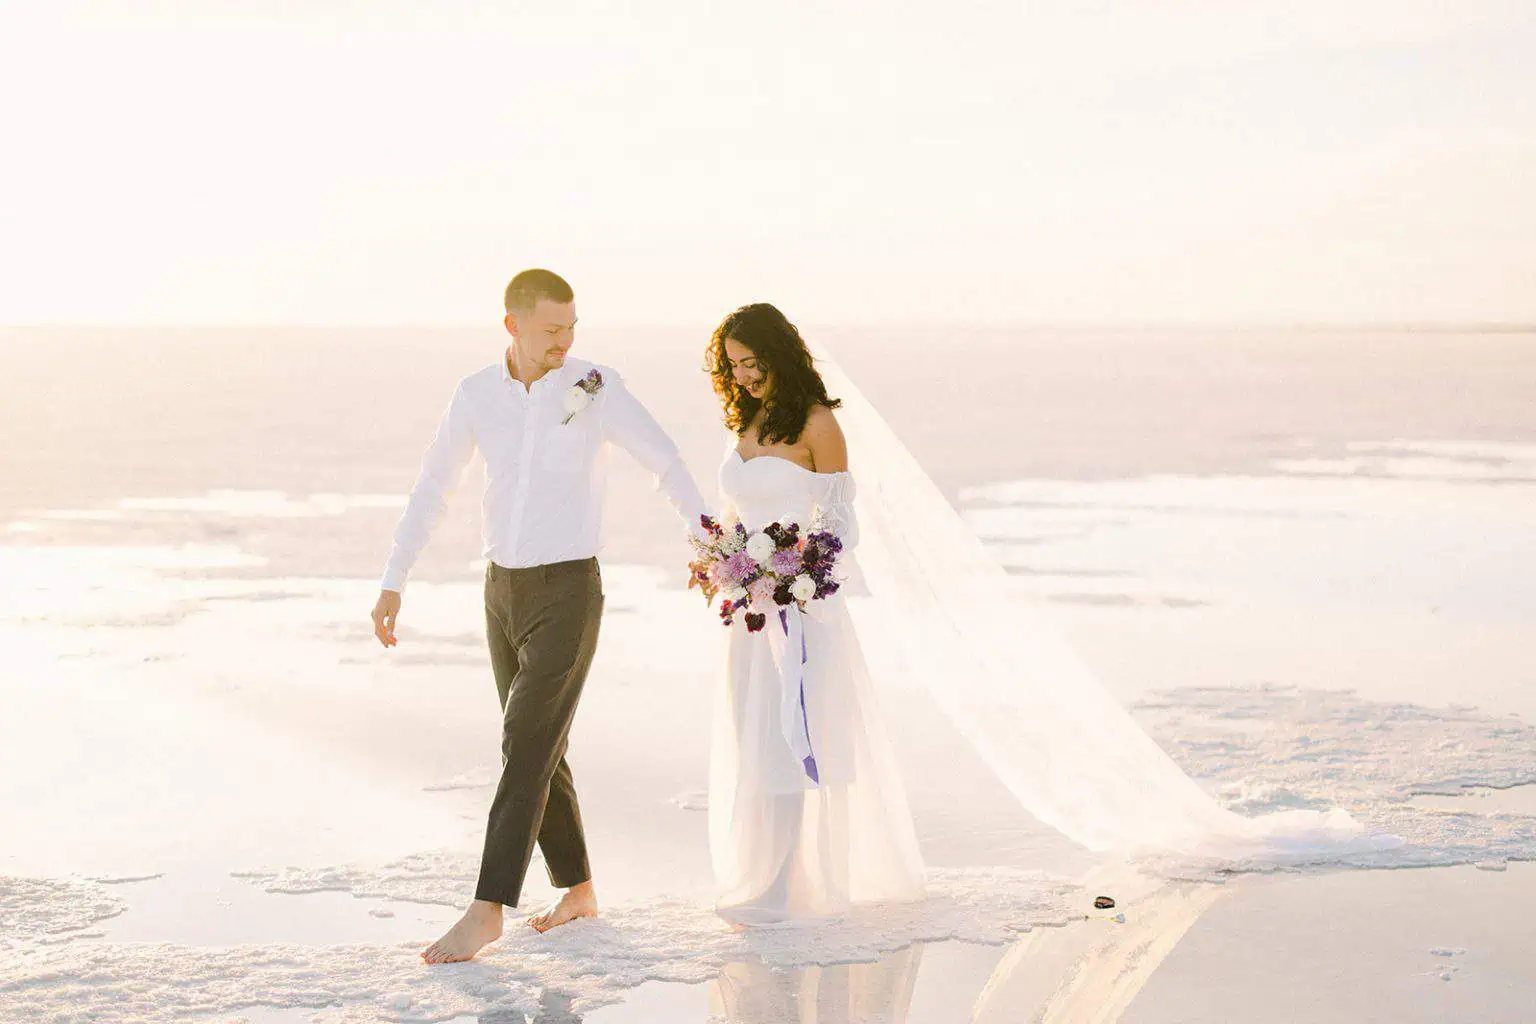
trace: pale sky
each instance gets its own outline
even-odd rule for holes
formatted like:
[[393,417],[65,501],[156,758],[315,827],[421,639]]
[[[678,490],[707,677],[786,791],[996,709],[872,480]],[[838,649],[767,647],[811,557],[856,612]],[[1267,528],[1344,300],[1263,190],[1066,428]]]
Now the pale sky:
[[1536,321],[1536,3],[1437,0],[1060,3],[702,3],[235,2],[129,3],[0,0],[0,323],[472,323],[496,320],[504,281],[523,266],[547,265],[572,279],[584,322],[653,323],[710,320],[744,301],[773,300],[802,322],[1203,322]]

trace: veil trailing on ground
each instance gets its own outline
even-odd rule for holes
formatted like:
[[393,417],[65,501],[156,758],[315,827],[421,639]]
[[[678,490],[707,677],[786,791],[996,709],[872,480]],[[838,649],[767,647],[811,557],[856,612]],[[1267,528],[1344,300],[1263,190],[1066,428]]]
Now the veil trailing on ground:
[[908,624],[895,633],[907,663],[992,771],[1031,814],[1092,851],[1155,851],[1225,859],[1250,859],[1354,843],[1361,830],[1345,811],[1286,811],[1257,818],[1242,817],[1219,806],[1146,733],[1011,584],[1006,573],[836,361],[819,345],[814,352],[829,393],[844,402],[837,415],[847,438],[861,538],[855,556],[885,621]]

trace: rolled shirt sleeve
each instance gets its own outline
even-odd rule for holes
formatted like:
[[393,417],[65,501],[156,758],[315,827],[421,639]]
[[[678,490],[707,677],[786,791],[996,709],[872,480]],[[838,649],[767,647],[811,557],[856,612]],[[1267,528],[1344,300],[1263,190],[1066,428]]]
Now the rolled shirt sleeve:
[[633,395],[616,372],[608,371],[604,382],[605,400],[602,420],[605,439],[628,452],[639,464],[655,476],[657,485],[690,529],[696,531],[700,529],[700,516],[708,514],[708,508],[675,443],[639,401]]
[[392,550],[381,580],[381,589],[402,592],[408,574],[446,510],[449,500],[460,484],[475,449],[469,406],[464,384],[461,382],[439,424],[436,435],[424,454],[419,475],[394,533]]

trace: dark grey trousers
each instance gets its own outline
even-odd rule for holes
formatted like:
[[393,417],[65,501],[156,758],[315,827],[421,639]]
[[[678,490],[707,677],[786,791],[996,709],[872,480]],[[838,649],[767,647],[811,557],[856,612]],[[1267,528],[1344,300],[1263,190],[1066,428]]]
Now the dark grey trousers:
[[485,593],[488,645],[502,711],[502,773],[490,810],[476,898],[515,907],[537,842],[553,885],[565,889],[590,879],[590,867],[574,784],[565,756],[569,732],[597,643],[603,600],[600,572],[595,558],[509,570],[492,562],[487,565]]

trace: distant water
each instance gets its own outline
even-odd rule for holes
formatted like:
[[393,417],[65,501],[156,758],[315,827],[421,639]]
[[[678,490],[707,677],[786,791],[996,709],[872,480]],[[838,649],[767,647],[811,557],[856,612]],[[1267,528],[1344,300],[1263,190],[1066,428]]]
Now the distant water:
[[[29,518],[32,510],[56,510],[34,530],[2,539],[26,544],[229,541],[263,557],[268,572],[369,577],[379,572],[399,504],[457,378],[499,358],[506,336],[495,322],[482,329],[0,329],[0,523]],[[1421,441],[1536,442],[1536,333],[1101,332],[1031,329],[805,329],[834,350],[948,494],[965,487],[1027,478],[1071,480],[1264,471],[1271,459],[1337,458],[1350,442]],[[722,450],[718,411],[701,366],[707,323],[673,330],[594,328],[578,338],[577,354],[616,366],[681,445],[707,494]],[[681,552],[674,518],[640,472],[616,458],[608,540],[610,558],[671,565]],[[478,553],[477,465],[421,563],[417,578],[454,578]],[[235,509],[215,528],[201,521],[190,503],[218,503],[223,491],[270,492],[262,507]]]

